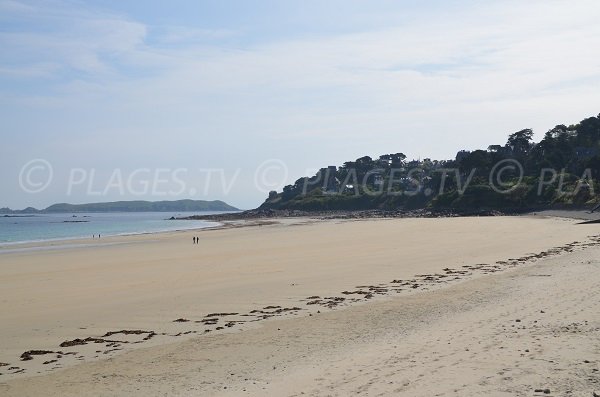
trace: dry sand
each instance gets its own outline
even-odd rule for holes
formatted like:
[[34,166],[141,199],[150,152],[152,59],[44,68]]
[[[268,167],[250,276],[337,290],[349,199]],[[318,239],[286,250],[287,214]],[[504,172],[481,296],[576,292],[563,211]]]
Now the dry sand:
[[[590,395],[599,391],[600,331],[600,264],[596,225],[576,225],[569,219],[518,217],[482,218],[411,219],[315,222],[308,220],[286,221],[280,224],[199,232],[201,244],[192,246],[192,232],[106,239],[99,245],[0,254],[0,312],[2,317],[0,361],[10,365],[0,368],[0,395],[240,395],[424,395]],[[22,362],[18,357],[31,348],[53,351]],[[78,338],[97,338],[62,348],[58,344]],[[144,333],[110,335],[99,341],[108,331],[149,331]],[[211,313],[238,313],[233,315],[204,317]]]

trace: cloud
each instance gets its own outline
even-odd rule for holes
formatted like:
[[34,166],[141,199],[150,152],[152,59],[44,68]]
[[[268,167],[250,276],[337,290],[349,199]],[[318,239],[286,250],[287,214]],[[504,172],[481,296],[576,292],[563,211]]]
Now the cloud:
[[35,8],[24,3],[18,1],[8,0],[2,0],[0,3],[0,8],[3,12],[12,13],[30,13],[35,12]]
[[[296,35],[249,37],[251,30],[209,29],[202,26],[160,25],[74,3],[24,3],[0,1],[3,19],[20,21],[0,34],[0,47],[5,55],[0,66],[2,117],[31,135],[40,134],[38,122],[53,133],[53,141],[43,141],[47,151],[58,151],[67,141],[73,161],[94,161],[109,166],[106,153],[124,163],[131,156],[148,161],[230,167],[257,164],[269,157],[286,159],[291,166],[290,179],[295,180],[305,168],[339,163],[367,154],[402,151],[414,157],[451,158],[458,149],[482,147],[505,140],[506,134],[525,127],[533,127],[539,135],[557,123],[569,123],[598,112],[600,80],[600,25],[596,24],[600,6],[596,1],[556,2],[488,2],[440,10],[433,7],[412,12],[410,18],[398,18],[399,24],[323,33],[300,32]],[[238,191],[237,195],[260,198],[263,194]],[[404,16],[402,8],[387,12]]]
[[129,20],[117,15],[112,15],[80,8],[74,8],[65,3],[42,3],[35,5],[12,1],[0,3],[0,7],[8,11],[1,19],[20,22],[0,33],[0,45],[6,56],[3,62],[13,68],[36,68],[50,64],[59,66],[60,70],[55,70],[55,77],[71,72],[87,73],[94,78],[111,72],[117,68],[120,57],[129,52],[134,51],[137,46],[142,45],[146,34],[146,28],[143,24]]
[[172,46],[177,45],[191,45],[204,44],[237,36],[238,32],[228,29],[208,29],[194,28],[183,26],[155,26],[151,29],[156,33],[156,40],[157,44],[163,46],[168,45]]
[[[273,38],[268,42],[242,48],[230,47],[214,41],[236,34],[227,30],[212,30],[177,26],[157,28],[152,32],[156,40],[154,48],[146,39],[151,27],[124,17],[83,10],[59,9],[53,11],[51,18],[55,24],[51,32],[8,32],[0,35],[0,46],[9,49],[15,65],[21,63],[25,66],[54,64],[90,74],[71,78],[94,81],[109,73],[114,82],[120,82],[121,77],[129,80],[122,85],[127,88],[136,82],[189,95],[255,89],[255,94],[279,92],[286,97],[329,89],[334,96],[339,90],[361,97],[367,95],[377,103],[406,99],[437,103],[442,97],[454,102],[458,99],[474,100],[540,92],[558,87],[564,82],[597,77],[600,60],[596,48],[600,48],[600,28],[595,22],[598,6],[592,2],[572,3],[542,3],[483,6],[446,15],[426,15],[410,24],[381,30],[281,41]],[[167,47],[169,43],[186,44],[182,46]]]

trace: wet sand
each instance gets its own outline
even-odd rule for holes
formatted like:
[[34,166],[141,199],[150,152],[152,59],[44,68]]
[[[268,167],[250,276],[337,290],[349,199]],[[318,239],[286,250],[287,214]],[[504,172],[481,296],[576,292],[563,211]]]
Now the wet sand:
[[[105,239],[106,245],[0,254],[0,286],[3,290],[0,363],[0,391],[11,395],[108,395],[188,394],[193,390],[207,394],[248,392],[260,395],[269,390],[272,395],[322,394],[345,395],[361,390],[383,393],[404,392],[408,395],[449,394],[455,389],[474,395],[499,385],[491,381],[484,385],[474,375],[498,377],[500,363],[511,368],[535,347],[503,356],[483,342],[531,335],[546,332],[546,342],[561,340],[555,330],[576,323],[584,337],[578,341],[569,339],[567,352],[589,352],[590,370],[599,367],[591,347],[598,343],[598,316],[593,309],[599,300],[592,287],[598,273],[595,225],[577,225],[570,219],[518,217],[338,221],[287,220],[279,224],[241,228]],[[435,367],[446,378],[427,387],[421,376]],[[544,316],[547,327],[540,331],[534,311],[556,309],[553,316]],[[510,394],[522,387],[526,396],[535,393],[519,380]],[[477,365],[485,356],[498,356],[487,366]],[[566,312],[574,305],[581,305],[582,315]],[[201,236],[199,246],[191,245],[194,234]],[[549,383],[531,375],[531,383]],[[388,370],[390,378],[376,375]],[[524,319],[511,319],[514,312]]]

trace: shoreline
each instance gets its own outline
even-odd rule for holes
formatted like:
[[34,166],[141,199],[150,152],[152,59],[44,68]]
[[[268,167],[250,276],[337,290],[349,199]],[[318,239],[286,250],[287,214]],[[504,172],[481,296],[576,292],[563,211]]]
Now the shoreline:
[[[39,240],[11,242],[0,243],[0,256],[4,253],[25,252],[28,250],[36,250],[69,248],[102,246],[105,240],[126,239],[131,239],[132,241],[118,242],[123,243],[131,242],[137,237],[144,236],[168,236],[174,234],[179,234],[189,232],[201,232],[207,230],[217,230],[241,227],[257,226],[270,224],[273,223],[269,221],[243,220],[242,222],[228,221],[224,221],[220,222],[214,221],[215,225],[211,226],[161,230],[145,232],[110,234],[103,235],[101,239],[97,238],[93,239],[85,236]],[[90,244],[75,244],[78,242],[85,242],[90,241]]]
[[[557,255],[545,255],[532,262],[517,263],[511,267],[430,290],[419,290],[336,310],[322,310],[311,315],[278,317],[238,332],[214,333],[129,351],[106,360],[84,362],[41,376],[0,380],[0,387],[7,395],[96,396],[167,394],[254,395],[320,395],[328,393],[347,395],[361,392],[423,396],[461,391],[460,395],[480,395],[492,392],[513,395],[544,395],[546,389],[557,395],[573,392],[577,395],[591,395],[593,385],[583,379],[592,377],[600,355],[589,350],[600,345],[600,339],[593,329],[600,329],[600,321],[595,310],[600,294],[593,287],[599,278],[598,261],[589,261],[600,253],[597,241],[593,246],[584,242],[566,245]],[[585,337],[588,345],[576,345]],[[375,381],[383,375],[387,381]],[[581,381],[572,384],[575,377]]]
[[[116,238],[166,234],[173,233],[179,233],[193,231],[199,231],[207,229],[215,229],[225,226],[220,222],[215,222],[216,226],[195,227],[176,229],[169,229],[152,231],[138,232],[129,232],[113,234],[106,234],[101,238],[90,239],[89,236],[80,236],[64,238],[58,238],[38,240],[29,240],[9,242],[0,242],[0,254],[10,252],[18,252],[12,248],[19,249],[19,252],[29,248],[34,249],[43,249],[47,247],[51,247],[57,249],[62,247],[71,248],[78,245],[73,243],[84,241],[97,241],[101,244],[99,240]],[[79,246],[93,246],[92,244]]]
[[593,213],[586,209],[580,208],[565,209],[561,208],[537,208],[495,210],[497,209],[474,209],[470,210],[442,209],[384,210],[378,209],[354,210],[286,210],[263,208],[232,213],[203,215],[194,215],[182,217],[175,217],[174,220],[204,220],[213,221],[292,218],[311,218],[323,220],[330,219],[387,219],[428,218],[471,217],[510,216],[522,216],[535,215],[590,220],[600,220],[600,212]]
[[[284,219],[293,220],[301,220],[306,219],[315,221],[330,220],[393,219],[442,218],[451,218],[487,216],[527,216],[550,217],[585,220],[586,221],[600,221],[600,213],[589,213],[589,211],[577,209],[571,210],[550,210],[528,211],[520,213],[514,212],[503,213],[491,210],[463,212],[415,210],[401,211],[373,210],[345,211],[250,210],[239,212],[222,214],[200,215],[167,218],[166,220],[202,220],[217,223],[213,226],[195,227],[139,232],[129,232],[104,235],[102,239],[143,236],[164,235],[194,231],[213,230],[236,227],[254,226],[258,224],[267,225],[271,221],[280,222]],[[0,254],[11,252],[23,252],[29,249],[41,250],[47,248],[58,249],[62,248],[87,247],[88,245],[72,244],[89,240],[95,243],[97,241],[86,236],[77,236],[75,237],[7,242],[0,242]]]
[[[103,237],[115,237],[176,232],[192,230],[199,230],[205,228],[211,228],[222,225],[222,222],[206,221],[199,225],[183,224],[186,222],[168,222],[175,219],[172,212],[93,212],[77,213],[77,217],[90,218],[85,220],[70,220],[76,214],[70,213],[51,213],[39,215],[0,216],[0,218],[27,218],[38,217],[48,219],[56,218],[60,221],[53,222],[49,222],[49,224],[87,223],[100,220],[102,224],[103,218],[118,216],[125,220],[131,217],[137,217],[148,214],[157,216],[164,215],[162,218],[153,219],[153,221],[161,221],[165,223],[159,226],[151,225],[136,224],[133,228],[128,226],[120,227],[121,231],[117,230],[111,231],[102,230],[103,224],[98,225]],[[0,241],[0,251],[5,247],[10,247],[16,245],[34,245],[39,244],[68,242],[86,240],[93,234],[97,236],[99,231],[94,232],[91,230],[87,231],[79,231],[75,233],[69,232],[70,235],[55,237],[33,238],[28,240],[4,241]],[[189,215],[195,212],[188,212]],[[6,226],[10,229],[10,224]]]
[[381,210],[377,209],[355,210],[286,210],[263,208],[248,210],[234,213],[203,215],[195,215],[183,217],[176,217],[175,220],[217,220],[215,221],[279,218],[301,218],[330,219],[371,219],[394,218],[435,218],[456,217],[479,216],[503,216],[520,215],[529,212],[525,210],[521,211],[512,211],[484,210],[480,209],[474,210],[451,210],[443,209],[435,210],[431,209],[397,210]]
[[[201,333],[217,334],[249,329],[267,320],[300,316],[310,316],[319,312],[366,304],[461,283],[467,278],[483,276],[533,260],[575,249],[588,242],[579,238],[590,233],[585,226],[574,226],[573,221],[520,217],[493,217],[480,220],[473,218],[413,219],[341,220],[282,219],[278,221],[233,222],[220,228],[207,229],[199,247],[193,247],[184,236],[185,232],[123,238],[113,246],[85,247],[55,251],[16,253],[0,256],[0,268],[5,278],[7,297],[16,294],[29,301],[28,294],[19,292],[10,280],[12,274],[34,275],[37,270],[14,267],[6,273],[6,261],[2,267],[2,259],[12,262],[50,261],[50,268],[42,269],[45,280],[34,289],[44,296],[66,293],[47,283],[49,269],[69,266],[67,296],[72,296],[74,271],[84,271],[96,283],[108,277],[106,281],[89,286],[100,291],[110,287],[114,298],[104,303],[87,299],[88,288],[82,288],[76,306],[57,310],[43,304],[43,312],[33,312],[28,328],[38,328],[45,323],[59,320],[65,331],[40,330],[53,336],[32,335],[30,343],[22,334],[24,323],[6,334],[5,339],[14,343],[11,354],[3,354],[0,361],[9,364],[8,378],[48,373],[85,362],[117,356],[134,348],[177,342],[196,337]],[[375,237],[385,230],[406,230],[406,238],[414,238],[411,228],[422,228],[421,234],[435,225],[445,234],[444,230],[462,230],[485,245],[462,259],[446,261],[447,249],[464,252],[462,246],[444,245],[439,257],[395,270],[385,263],[379,263],[376,274],[365,273],[361,259],[354,264],[347,261],[329,260],[332,270],[314,268],[316,275],[307,278],[302,269],[289,268],[291,278],[269,265],[259,265],[262,259],[273,255],[264,250],[276,241],[285,246],[279,260],[290,260],[286,249],[293,241],[312,239],[302,246],[314,255],[322,255],[322,248],[314,245],[334,231],[347,233],[366,232]],[[158,255],[191,248],[190,255],[218,255],[226,260],[231,244],[243,245],[237,264],[253,264],[245,273],[235,265],[231,274],[226,269],[189,267],[187,260],[176,267],[165,256],[166,269],[156,260]],[[519,238],[510,237],[502,244],[496,235],[490,240],[478,231],[510,228],[517,224],[541,227],[539,231],[548,235],[536,244],[546,251],[531,254],[531,244],[514,250]],[[126,292],[122,277],[131,274],[133,283],[142,275],[142,268],[145,273],[154,272],[162,278],[169,273],[175,274],[179,291],[144,288]],[[396,249],[369,239],[364,247],[385,251],[378,255],[385,261],[394,260]],[[184,287],[178,274],[184,270],[191,275],[198,272],[209,278],[203,287],[194,283]],[[128,253],[124,263],[139,262],[138,255],[148,255],[139,268],[128,269],[114,263],[116,253]],[[2,311],[19,310],[6,323],[22,322],[30,304],[23,301],[23,308],[9,309],[6,305]],[[95,319],[79,309],[82,305],[104,313]],[[140,310],[139,302],[146,302],[141,318],[131,318],[128,313]],[[77,265],[77,261],[100,257],[98,264]],[[568,230],[578,236],[577,241],[558,237]],[[488,253],[491,247],[499,248],[508,243],[506,252]],[[376,265],[379,259],[370,254],[363,259]],[[224,245],[205,254],[211,242]],[[548,247],[548,237],[564,245]],[[98,267],[101,263],[113,265],[115,269]],[[222,271],[240,280],[223,278]],[[404,254],[421,256],[421,249],[417,247],[413,254]],[[99,354],[93,347],[107,345]],[[25,353],[26,361],[14,360]],[[49,309],[55,314],[44,319]],[[143,275],[149,282],[155,276]],[[256,290],[257,285],[263,285],[259,294]],[[339,274],[341,268],[350,274]],[[557,229],[549,234],[548,227]],[[257,244],[264,245],[256,252]]]

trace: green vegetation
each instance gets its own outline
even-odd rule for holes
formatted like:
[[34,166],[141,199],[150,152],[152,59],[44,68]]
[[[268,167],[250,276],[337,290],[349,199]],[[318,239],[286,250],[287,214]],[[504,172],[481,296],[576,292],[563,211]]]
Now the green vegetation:
[[376,159],[366,156],[345,163],[339,167],[322,168],[315,176],[299,178],[293,185],[285,186],[282,192],[272,192],[260,208],[311,210],[406,209],[427,208],[472,210],[480,209],[519,210],[552,207],[576,207],[596,205],[600,178],[600,116],[585,119],[573,126],[558,125],[547,132],[539,143],[532,142],[533,130],[526,129],[510,134],[504,145],[490,145],[486,150],[460,151],[454,160],[433,160],[429,159],[408,161],[403,153],[385,154]]
[[71,213],[94,212],[176,212],[199,211],[235,211],[239,209],[218,200],[213,201],[195,200],[178,200],[176,201],[160,201],[156,202],[142,201],[123,201],[99,203],[81,204],[67,204],[65,203],[55,204],[43,210],[38,210],[34,208],[29,208],[19,211],[14,211],[7,208],[0,209],[0,213],[4,214],[23,213]]

